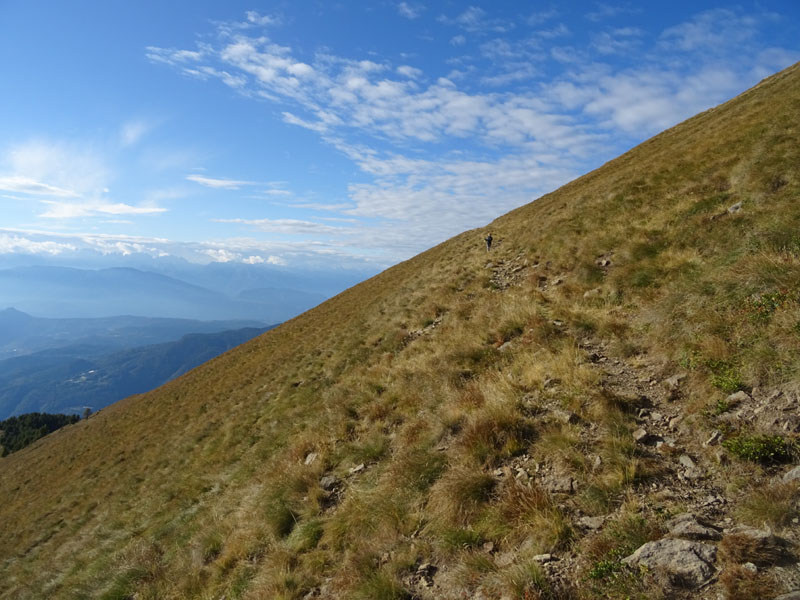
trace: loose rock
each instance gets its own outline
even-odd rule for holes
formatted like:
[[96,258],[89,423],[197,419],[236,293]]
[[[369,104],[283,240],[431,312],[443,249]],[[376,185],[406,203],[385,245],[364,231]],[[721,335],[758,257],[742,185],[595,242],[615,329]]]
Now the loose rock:
[[561,409],[553,409],[552,413],[556,420],[565,424],[573,424],[579,422],[579,417],[575,414],[569,411]]
[[578,520],[578,525],[587,529],[592,530],[596,530],[600,529],[603,525],[605,521],[605,516],[597,516],[595,517],[583,517]]
[[782,480],[785,482],[797,481],[800,480],[800,464],[783,475]]
[[751,400],[750,395],[743,391],[738,391],[726,397],[725,402],[731,408],[747,402]]
[[692,540],[720,540],[722,536],[719,530],[708,524],[700,521],[696,516],[690,513],[683,513],[675,517],[666,524],[669,529],[669,534],[671,537]]
[[716,548],[712,545],[700,542],[677,539],[663,539],[646,543],[629,556],[623,559],[623,563],[631,565],[642,565],[664,575],[670,584],[677,587],[681,586],[696,589],[711,580],[715,573]]
[[339,480],[336,476],[330,475],[325,475],[320,480],[320,484],[323,489],[327,491],[331,491],[336,488],[339,484]]

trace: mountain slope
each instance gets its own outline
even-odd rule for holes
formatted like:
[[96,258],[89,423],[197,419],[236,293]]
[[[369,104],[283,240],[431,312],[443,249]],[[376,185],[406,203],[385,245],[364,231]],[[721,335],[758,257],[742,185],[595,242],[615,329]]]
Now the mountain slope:
[[[800,68],[796,65],[740,96],[657,136],[584,177],[490,224],[497,246],[487,255],[480,231],[467,232],[402,263],[148,394],[125,399],[83,422],[69,426],[0,462],[0,588],[4,597],[211,598],[433,598],[696,597],[770,597],[800,582],[796,561],[776,548],[758,550],[741,531],[704,544],[715,554],[691,575],[659,567],[639,570],[619,561],[643,543],[664,537],[673,516],[686,511],[719,526],[768,524],[790,543],[797,542],[797,482],[776,482],[795,444],[800,306],[800,205]],[[759,439],[776,451],[781,439],[787,452],[759,452]]]

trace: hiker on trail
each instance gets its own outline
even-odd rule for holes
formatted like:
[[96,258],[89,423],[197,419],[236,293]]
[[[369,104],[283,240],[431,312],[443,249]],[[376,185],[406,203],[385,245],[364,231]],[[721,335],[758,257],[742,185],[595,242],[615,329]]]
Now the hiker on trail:
[[487,248],[487,251],[490,251],[493,239],[491,233],[489,233],[485,240]]

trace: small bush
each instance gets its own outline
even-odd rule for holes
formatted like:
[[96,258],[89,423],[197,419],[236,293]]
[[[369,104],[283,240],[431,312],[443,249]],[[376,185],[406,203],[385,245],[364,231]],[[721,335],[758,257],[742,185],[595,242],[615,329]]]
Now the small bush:
[[782,544],[776,540],[771,544],[740,533],[732,533],[723,537],[719,545],[720,558],[725,562],[736,564],[751,562],[760,567],[772,566],[788,556]]
[[383,570],[370,574],[356,589],[353,598],[364,600],[403,600],[411,598],[411,594],[398,582],[394,576]]
[[775,582],[768,576],[762,573],[754,572],[741,565],[732,565],[725,568],[718,579],[725,591],[725,599],[730,600],[763,600],[774,598],[777,592]]
[[468,525],[481,509],[491,499],[496,483],[495,477],[467,465],[452,468],[443,475],[434,485],[431,492],[430,506],[446,523]]
[[766,487],[760,486],[754,490],[743,500],[739,513],[743,522],[755,526],[761,526],[765,523],[776,530],[790,525],[791,521],[800,514],[800,487],[794,482],[787,483],[776,483]]
[[462,436],[462,443],[467,451],[479,461],[491,465],[496,465],[499,461],[523,453],[534,437],[534,431],[530,422],[519,414],[513,406],[495,404],[489,406],[473,418],[467,425]]
[[755,435],[739,435],[724,441],[723,446],[730,452],[741,459],[764,464],[782,463],[790,461],[794,453],[794,443],[787,440],[781,435],[774,435],[759,434]]
[[305,552],[314,548],[322,537],[323,533],[323,527],[321,521],[317,519],[312,519],[301,523],[294,528],[288,538],[289,546],[296,552]]

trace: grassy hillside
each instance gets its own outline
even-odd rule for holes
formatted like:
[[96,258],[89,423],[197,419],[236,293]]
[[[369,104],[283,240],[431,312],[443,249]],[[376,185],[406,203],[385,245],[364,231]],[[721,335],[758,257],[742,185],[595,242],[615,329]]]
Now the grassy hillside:
[[[131,397],[0,461],[0,594],[5,598],[419,598],[716,597],[722,589],[732,598],[772,597],[800,579],[791,560],[778,570],[729,535],[719,543],[718,580],[695,592],[665,586],[656,571],[627,567],[619,560],[647,541],[663,537],[672,516],[688,511],[722,526],[767,524],[790,542],[797,541],[798,483],[775,481],[795,455],[800,329],[800,143],[800,68],[796,65],[722,106],[698,115],[545,197],[388,270],[149,394]],[[481,241],[488,230],[496,243],[489,254]],[[757,572],[739,565],[757,562]]]

